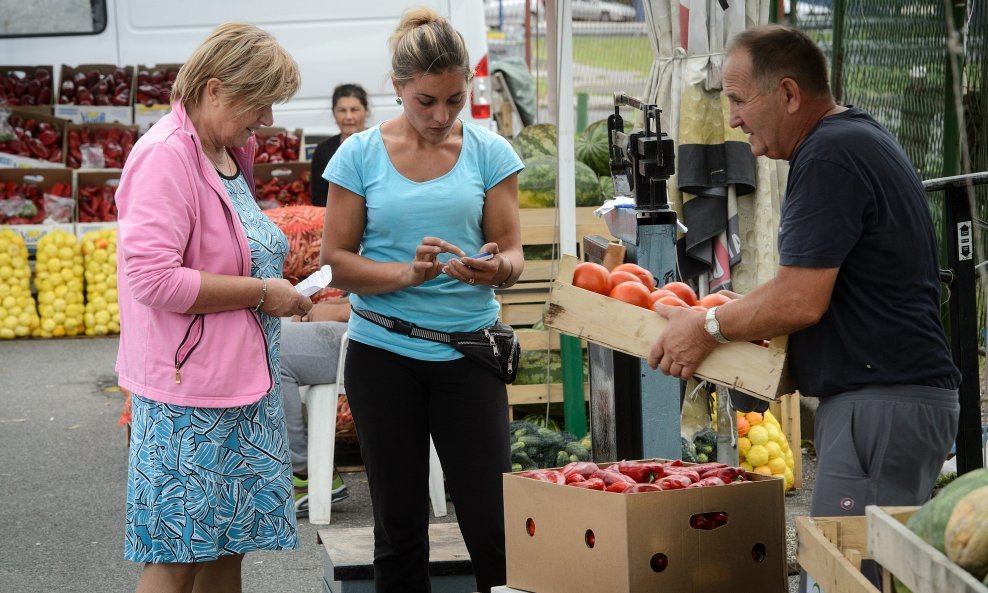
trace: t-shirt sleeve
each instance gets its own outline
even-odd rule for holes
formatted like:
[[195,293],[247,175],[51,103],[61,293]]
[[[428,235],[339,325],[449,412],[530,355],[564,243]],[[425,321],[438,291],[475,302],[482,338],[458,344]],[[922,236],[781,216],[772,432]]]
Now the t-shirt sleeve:
[[863,233],[865,220],[873,194],[857,175],[836,163],[814,159],[806,161],[790,172],[790,183],[782,207],[779,235],[780,265],[814,268],[826,268],[839,267]]
[[343,142],[329,161],[323,176],[328,181],[344,188],[360,196],[365,196],[366,192],[362,171],[363,146],[361,137],[352,136]]
[[518,172],[524,168],[523,163],[505,138],[492,133],[481,135],[486,141],[484,180],[485,191],[491,189],[510,175]]

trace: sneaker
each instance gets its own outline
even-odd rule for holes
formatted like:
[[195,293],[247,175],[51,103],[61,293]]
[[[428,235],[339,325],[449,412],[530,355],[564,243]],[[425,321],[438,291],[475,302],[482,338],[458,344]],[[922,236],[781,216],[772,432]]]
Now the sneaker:
[[331,503],[335,503],[343,500],[348,497],[348,489],[341,476],[338,472],[334,472],[331,494],[332,494]]

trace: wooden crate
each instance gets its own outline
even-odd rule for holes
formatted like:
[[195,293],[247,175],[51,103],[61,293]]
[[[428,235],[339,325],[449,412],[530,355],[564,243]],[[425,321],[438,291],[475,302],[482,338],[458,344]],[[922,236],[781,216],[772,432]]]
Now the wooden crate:
[[[574,257],[564,257],[551,294],[545,322],[548,327],[641,358],[646,358],[654,341],[663,331],[667,322],[655,312],[572,286],[573,270],[578,262]],[[747,342],[732,342],[717,346],[694,373],[698,377],[719,385],[724,385],[768,401],[774,401],[793,390],[784,371],[788,336],[773,338],[767,349]]]
[[[525,269],[519,280],[513,287],[496,290],[496,297],[501,305],[501,320],[517,328],[530,327],[541,321],[550,292],[551,284],[559,270],[560,259],[526,260]],[[521,208],[520,213],[522,243],[525,246],[558,244],[558,212],[552,208]],[[509,405],[538,404],[563,401],[563,388],[561,383],[508,386]],[[583,236],[595,234],[610,238],[610,234],[604,221],[593,216],[593,207],[576,208],[577,237],[578,245],[582,245]],[[554,331],[519,332],[522,350],[559,350],[559,333]],[[585,398],[589,399],[589,384],[584,385]]]
[[988,593],[988,588],[910,531],[904,524],[919,507],[886,507],[868,506],[865,516],[820,518],[796,517],[796,527],[798,544],[797,557],[799,564],[820,586],[827,593],[881,593],[860,571],[861,560],[875,560],[886,569],[883,590],[887,593],[892,591],[889,573],[893,574],[915,593]]

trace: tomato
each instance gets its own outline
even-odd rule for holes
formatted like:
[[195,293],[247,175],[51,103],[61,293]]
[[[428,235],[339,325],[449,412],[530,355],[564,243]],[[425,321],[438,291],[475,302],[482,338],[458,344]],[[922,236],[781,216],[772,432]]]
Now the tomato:
[[[631,282],[639,284],[645,287],[644,284],[638,276],[626,271],[612,271],[610,274],[610,280],[612,288],[624,282]],[[649,291],[647,287],[645,291]]]
[[610,272],[602,265],[591,262],[584,262],[577,265],[574,270],[573,281],[573,285],[602,295],[608,295],[611,289]]
[[639,278],[642,282],[650,291],[655,289],[656,287],[654,278],[650,272],[637,264],[631,263],[624,263],[615,267],[611,272],[620,271],[630,272]]
[[662,305],[678,307],[689,307],[686,303],[677,296],[665,296],[658,299],[653,303],[652,308],[654,310],[658,310],[658,305]]
[[653,304],[658,300],[663,297],[668,296],[677,296],[670,291],[663,289],[655,289],[650,294],[650,299]]
[[609,294],[610,297],[647,309],[650,308],[649,292],[647,288],[638,281],[633,282],[627,281],[614,286]]
[[715,292],[707,295],[700,299],[697,303],[707,308],[711,308],[715,306],[720,306],[732,300],[731,298],[719,292]]
[[682,282],[670,282],[663,286],[662,288],[673,292],[689,306],[699,304],[695,293],[691,287],[687,284]]

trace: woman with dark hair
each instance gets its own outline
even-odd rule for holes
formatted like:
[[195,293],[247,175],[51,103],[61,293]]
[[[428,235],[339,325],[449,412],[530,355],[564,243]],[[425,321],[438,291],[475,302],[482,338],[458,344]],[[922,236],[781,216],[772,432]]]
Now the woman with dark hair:
[[322,177],[329,161],[336,152],[342,142],[353,134],[364,130],[369,112],[367,93],[359,84],[341,84],[334,89],[332,100],[333,115],[340,133],[318,144],[311,159],[311,169],[310,192],[312,204],[316,206],[326,206],[328,187],[328,182]]

